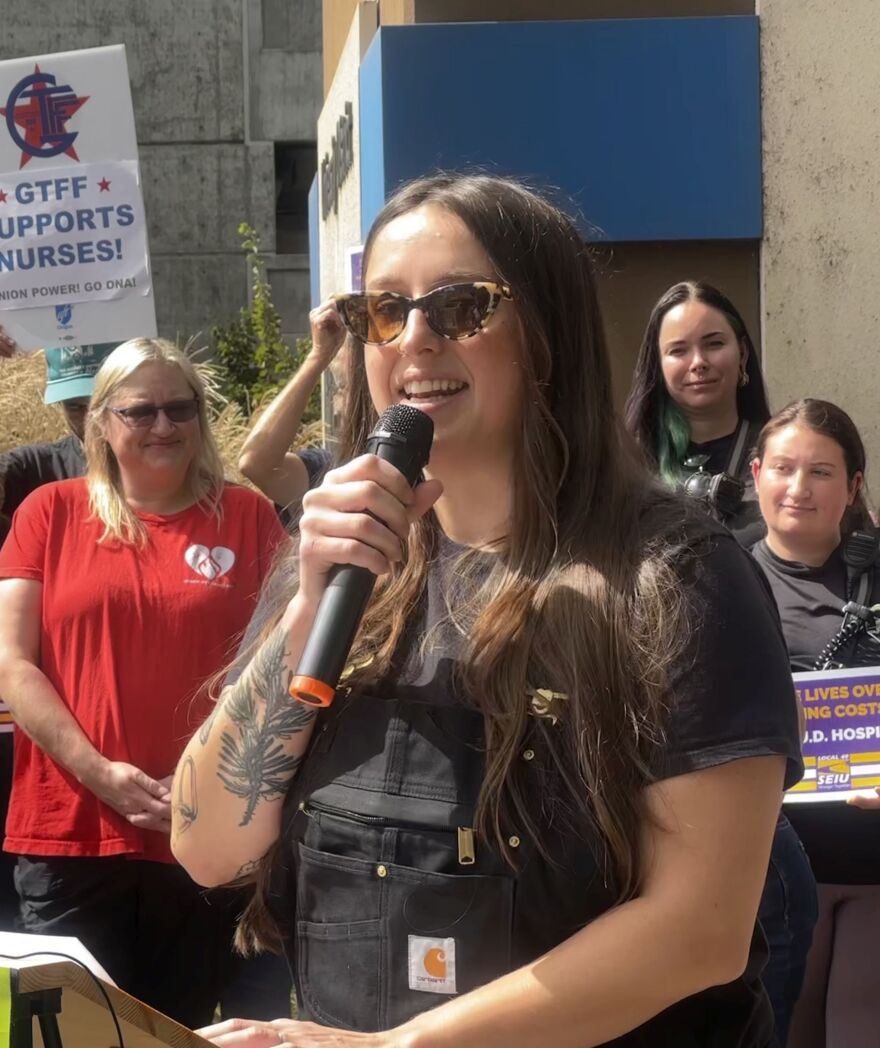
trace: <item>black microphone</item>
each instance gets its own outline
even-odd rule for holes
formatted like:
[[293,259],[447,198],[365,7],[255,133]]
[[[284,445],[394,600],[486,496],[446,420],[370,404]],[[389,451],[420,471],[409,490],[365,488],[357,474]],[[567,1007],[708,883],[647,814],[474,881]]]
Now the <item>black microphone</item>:
[[[309,636],[289,688],[290,696],[306,705],[320,707],[330,706],[338,683],[377,577],[366,568],[342,564],[332,572],[327,588],[321,598]],[[396,404],[385,410],[367,441],[366,451],[394,465],[412,487],[427,463],[433,437],[433,421],[426,413],[405,404]]]

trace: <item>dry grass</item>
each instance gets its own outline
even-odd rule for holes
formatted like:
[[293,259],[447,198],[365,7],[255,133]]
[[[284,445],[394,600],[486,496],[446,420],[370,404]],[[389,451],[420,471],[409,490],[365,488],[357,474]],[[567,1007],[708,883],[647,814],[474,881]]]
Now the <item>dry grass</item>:
[[[62,410],[56,405],[44,405],[43,399],[46,377],[45,354],[38,352],[0,360],[0,452],[25,444],[54,440],[67,434],[67,429]],[[208,391],[213,432],[231,480],[245,482],[236,468],[239,452],[251,426],[268,404],[261,404],[249,419],[237,404],[228,402],[218,392],[218,370],[210,363],[196,363]],[[321,424],[314,423],[301,430],[298,446],[321,444]]]
[[[272,401],[270,397],[258,404],[249,418],[236,403],[227,401],[216,393],[216,371],[211,364],[198,364],[199,369],[212,397],[212,430],[230,479],[252,486],[238,471],[237,463],[241,447],[249,431]],[[297,436],[296,447],[319,446],[322,442],[322,423],[314,422],[301,428]]]
[[35,354],[18,355],[10,359],[0,359],[0,452],[28,443],[56,440],[67,433],[63,412],[56,406],[48,406],[43,403],[46,375],[45,356],[40,352]]

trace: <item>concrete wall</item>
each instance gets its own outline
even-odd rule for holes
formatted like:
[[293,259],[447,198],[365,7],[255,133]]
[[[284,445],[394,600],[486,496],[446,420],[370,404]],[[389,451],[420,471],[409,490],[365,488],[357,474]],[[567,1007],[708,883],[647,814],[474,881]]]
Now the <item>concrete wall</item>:
[[866,441],[869,463],[874,460],[874,494],[880,487],[880,430],[877,330],[880,326],[880,256],[876,215],[880,201],[880,100],[880,22],[876,0],[810,0],[761,0],[765,229],[762,257],[762,294],[764,357],[774,405],[780,406],[797,397],[809,395],[831,399],[851,413]]
[[598,290],[612,365],[615,403],[622,408],[630,387],[633,369],[649,315],[659,297],[675,282],[690,279],[703,279],[724,290],[742,314],[753,340],[757,341],[760,323],[758,263],[758,241],[690,241],[622,243],[611,245],[594,245],[594,255],[598,273]]
[[[317,122],[322,100],[321,0],[245,0],[247,24],[245,34],[248,71],[247,124],[246,137],[252,150],[260,142],[315,142],[317,132]],[[267,270],[275,302],[281,315],[283,336],[292,345],[295,339],[308,333],[309,289],[308,255],[269,254]],[[269,252],[275,249],[274,234],[261,245]],[[274,173],[264,184],[269,191],[274,187]],[[274,195],[270,208],[274,220]]]
[[[201,332],[204,338],[213,324],[231,320],[248,300],[247,272],[236,229],[245,220],[259,231],[263,248],[271,255],[275,248],[275,185],[273,140],[313,140],[321,93],[320,0],[149,0],[76,0],[4,0],[0,59],[119,43],[126,45],[142,169],[160,335],[186,337]],[[287,333],[308,330],[297,286],[290,289],[290,273],[308,289],[307,275],[298,265],[289,272],[276,293]]]
[[248,138],[281,141],[313,141],[322,97],[321,0],[246,0],[248,21],[249,101]]
[[[329,91],[344,47],[348,37],[353,18],[361,0],[322,0],[322,46],[323,92],[325,98]],[[371,0],[375,9],[373,22],[378,25],[378,0]]]

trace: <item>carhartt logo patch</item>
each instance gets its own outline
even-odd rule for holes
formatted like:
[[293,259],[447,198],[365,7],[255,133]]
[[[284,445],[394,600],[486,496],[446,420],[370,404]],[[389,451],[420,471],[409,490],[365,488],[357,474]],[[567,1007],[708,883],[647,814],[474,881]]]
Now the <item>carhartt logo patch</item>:
[[236,560],[235,554],[231,549],[221,546],[216,546],[209,550],[205,545],[193,544],[185,552],[186,563],[198,574],[208,580],[213,580],[222,576],[229,572]]
[[455,938],[440,939],[409,935],[409,986],[410,990],[448,994],[456,994],[455,949]]

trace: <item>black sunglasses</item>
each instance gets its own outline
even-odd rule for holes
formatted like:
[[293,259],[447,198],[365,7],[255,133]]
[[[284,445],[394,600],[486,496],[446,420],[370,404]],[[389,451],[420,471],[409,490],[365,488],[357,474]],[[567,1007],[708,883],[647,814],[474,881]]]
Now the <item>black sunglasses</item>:
[[116,415],[129,427],[135,429],[145,429],[152,428],[161,412],[171,423],[176,424],[191,421],[197,416],[199,405],[199,397],[190,399],[175,401],[160,405],[142,404],[121,408],[110,408],[109,410]]
[[337,309],[344,324],[354,337],[365,343],[382,346],[396,339],[404,330],[410,313],[413,309],[422,310],[429,325],[436,333],[450,340],[462,340],[472,337],[484,328],[502,300],[513,298],[509,286],[491,282],[482,281],[454,284],[438,288],[415,300],[391,291],[360,292],[333,296]]

